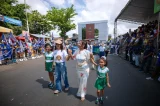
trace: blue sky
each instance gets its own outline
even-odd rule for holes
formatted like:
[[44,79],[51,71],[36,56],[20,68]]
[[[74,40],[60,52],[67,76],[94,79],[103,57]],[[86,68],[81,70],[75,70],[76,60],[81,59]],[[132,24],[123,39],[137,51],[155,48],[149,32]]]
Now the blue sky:
[[[109,31],[110,32],[108,33],[113,35],[114,23],[114,21],[116,17],[120,12],[129,0],[26,0],[27,4],[30,5],[31,9],[33,10],[37,10],[42,14],[46,14],[49,9],[50,11],[51,7],[54,7],[65,8],[71,6],[69,5],[74,4],[74,6],[78,15],[74,17],[74,23],[77,25],[77,23],[81,22],[92,21],[104,20],[108,20]],[[118,34],[123,34],[127,32],[131,28],[132,30],[138,27],[138,25],[127,23],[122,22],[118,22]],[[66,34],[69,35],[71,37],[73,33],[78,33],[78,25],[76,28],[76,29],[69,32]],[[56,30],[54,30],[52,31],[55,36],[58,36],[59,34],[60,33]],[[24,0],[18,0],[20,4],[21,3],[24,3]]]

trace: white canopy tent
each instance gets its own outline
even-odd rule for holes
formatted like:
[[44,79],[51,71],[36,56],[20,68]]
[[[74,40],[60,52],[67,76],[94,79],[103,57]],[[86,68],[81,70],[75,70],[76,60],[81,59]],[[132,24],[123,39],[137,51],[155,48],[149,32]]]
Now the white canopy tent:
[[114,35],[116,38],[117,34],[117,21],[121,21],[133,23],[140,23],[138,24],[146,23],[153,20],[157,20],[158,18],[158,13],[156,14],[154,14],[154,0],[129,0],[125,7],[124,7],[116,18],[115,20],[115,24]]

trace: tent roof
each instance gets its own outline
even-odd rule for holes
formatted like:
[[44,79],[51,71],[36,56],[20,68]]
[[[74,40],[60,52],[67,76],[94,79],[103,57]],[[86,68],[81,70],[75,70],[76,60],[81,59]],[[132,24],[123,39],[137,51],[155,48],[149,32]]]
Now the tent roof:
[[159,15],[155,14],[154,13],[154,0],[129,0],[129,1],[126,5],[121,11],[120,13],[115,20],[115,21],[120,20],[139,23],[146,23],[153,20],[157,19],[157,16]]
[[3,27],[0,26],[0,32],[7,33],[13,32],[11,29]]
[[39,38],[51,38],[49,37],[44,35],[36,34],[31,34],[31,35],[36,37]]

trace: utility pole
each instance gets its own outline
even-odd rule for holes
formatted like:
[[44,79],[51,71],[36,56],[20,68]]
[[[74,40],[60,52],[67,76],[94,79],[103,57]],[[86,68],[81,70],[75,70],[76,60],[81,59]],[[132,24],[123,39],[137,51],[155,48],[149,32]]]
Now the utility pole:
[[26,4],[26,0],[24,0],[25,8],[26,15],[27,25],[27,29],[29,35],[29,27],[28,20],[27,11]]

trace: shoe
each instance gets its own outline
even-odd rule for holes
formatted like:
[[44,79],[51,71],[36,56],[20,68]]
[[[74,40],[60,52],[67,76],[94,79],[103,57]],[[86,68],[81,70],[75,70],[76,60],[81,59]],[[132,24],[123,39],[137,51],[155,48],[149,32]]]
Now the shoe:
[[85,99],[85,97],[81,97],[81,101],[84,101]]
[[146,80],[153,80],[153,78],[149,77],[147,77]]
[[68,91],[69,89],[69,87],[65,88],[65,91]]
[[103,104],[103,99],[102,97],[99,101],[100,104]]
[[52,89],[54,88],[54,84],[50,82],[48,85],[49,88]]
[[95,104],[99,104],[99,100],[100,101],[98,98],[95,102]]
[[59,90],[55,90],[54,93],[55,94],[57,94],[61,92]]

